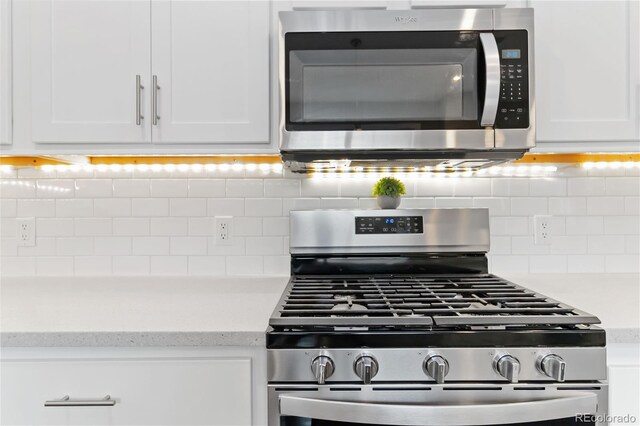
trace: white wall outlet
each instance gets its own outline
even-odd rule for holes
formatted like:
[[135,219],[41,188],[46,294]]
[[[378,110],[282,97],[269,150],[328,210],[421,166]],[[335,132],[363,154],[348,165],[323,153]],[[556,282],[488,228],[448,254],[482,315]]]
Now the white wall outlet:
[[551,245],[552,225],[552,216],[548,215],[535,215],[534,218],[535,238],[534,239],[536,245]]
[[218,245],[231,245],[231,238],[232,224],[233,220],[232,216],[216,216],[215,219],[215,230],[214,228],[215,244]]
[[16,237],[18,246],[35,246],[35,236],[36,232],[35,223],[35,218],[16,218]]

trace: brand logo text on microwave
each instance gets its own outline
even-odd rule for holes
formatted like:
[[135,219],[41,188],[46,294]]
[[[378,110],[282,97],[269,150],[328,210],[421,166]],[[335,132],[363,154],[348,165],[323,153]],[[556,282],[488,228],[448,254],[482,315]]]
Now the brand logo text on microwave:
[[418,19],[416,16],[396,16],[395,19],[395,21],[402,24],[415,23],[419,20]]

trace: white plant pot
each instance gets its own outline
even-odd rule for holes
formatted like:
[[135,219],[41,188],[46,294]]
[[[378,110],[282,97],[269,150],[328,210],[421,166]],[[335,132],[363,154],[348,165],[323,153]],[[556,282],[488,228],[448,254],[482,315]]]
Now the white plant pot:
[[401,197],[382,196],[378,196],[377,198],[377,202],[378,206],[382,209],[395,209],[399,206],[401,201]]

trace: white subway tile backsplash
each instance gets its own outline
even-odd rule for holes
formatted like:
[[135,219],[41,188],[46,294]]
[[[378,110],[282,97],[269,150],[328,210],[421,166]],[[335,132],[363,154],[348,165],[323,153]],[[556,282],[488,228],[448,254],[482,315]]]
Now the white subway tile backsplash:
[[131,216],[132,209],[131,205],[132,201],[126,198],[107,198],[103,199],[94,199],[94,216],[111,217],[122,217]]
[[243,216],[245,213],[245,200],[240,198],[228,198],[222,199],[207,199],[207,216]]
[[172,256],[177,255],[207,255],[207,237],[195,237],[189,236],[187,237],[183,236],[181,237],[171,237],[170,246],[170,253]]
[[563,197],[567,195],[567,180],[563,178],[531,178],[529,184],[529,195],[534,197],[553,196]]
[[72,198],[74,195],[75,185],[73,180],[63,180],[45,179],[36,181],[37,198]]
[[36,275],[45,276],[66,276],[74,274],[74,257],[36,257]]
[[282,251],[283,241],[282,237],[272,236],[264,236],[260,237],[246,237],[246,255],[283,255]]
[[285,198],[296,197],[300,197],[301,193],[300,179],[266,179],[264,182],[264,197],[281,197]]
[[284,236],[289,235],[289,217],[265,217],[263,221],[262,235],[269,236]]
[[150,269],[151,275],[188,275],[188,257],[184,256],[150,256]]
[[145,199],[146,198],[132,199],[132,216],[149,217],[149,216],[160,217],[164,217],[169,215],[169,200],[164,198],[157,199],[153,198]]
[[229,197],[239,198],[258,197],[264,197],[264,184],[262,179],[246,179],[242,180],[232,179],[226,180],[226,196]]
[[486,196],[490,196],[492,191],[491,184],[491,179],[485,178],[479,178],[475,179],[455,179],[453,191],[455,197],[465,197],[474,196],[479,197]]
[[511,215],[516,216],[523,216],[544,215],[548,213],[548,199],[540,197],[537,198],[521,197],[511,199]]
[[566,235],[593,235],[602,234],[604,231],[604,221],[602,216],[566,216]]
[[563,273],[567,272],[567,257],[560,255],[543,255],[539,256],[535,255],[530,257],[529,262],[529,273]]
[[567,255],[567,272],[572,273],[600,273],[605,271],[605,257],[601,255]]
[[113,184],[111,179],[77,179],[75,182],[75,196],[78,198],[88,198],[111,197],[113,194]]
[[113,182],[113,193],[114,197],[148,197],[150,194],[150,181],[147,179],[115,179]]
[[54,217],[56,214],[56,200],[44,200],[22,199],[17,199],[17,217]]
[[168,198],[177,197],[186,197],[188,194],[188,181],[185,179],[153,179],[150,186],[151,192],[151,197],[164,197]]
[[74,256],[89,255],[93,254],[93,239],[88,237],[76,237],[66,238],[56,238],[56,254],[63,256]]
[[625,210],[623,197],[596,197],[587,199],[587,215],[623,215]]
[[226,258],[221,256],[188,256],[188,274],[191,275],[201,276],[224,275],[226,271]]
[[606,194],[613,196],[636,196],[640,195],[640,180],[636,177],[606,177]]
[[112,259],[112,269],[113,275],[127,276],[148,275],[150,271],[149,264],[149,256],[114,256]]
[[132,253],[135,255],[169,255],[170,251],[170,242],[169,237],[132,237],[133,249]]
[[36,257],[31,256],[25,257],[6,256],[3,254],[0,258],[0,267],[2,276],[32,276],[36,274]]
[[[0,199],[0,217],[15,217],[17,213],[17,200],[13,199]],[[55,206],[54,209],[55,212]]]
[[117,236],[110,236],[108,237],[98,237],[94,238],[94,254],[103,256],[110,255],[130,255],[132,252],[132,242],[131,237]]
[[628,254],[626,255],[607,255],[605,258],[605,271],[612,273],[636,273],[640,272],[640,255],[634,254]]
[[205,216],[207,215],[207,199],[191,198],[193,199],[170,199],[170,216],[182,216],[186,217]]
[[149,218],[150,226],[150,230],[149,234],[153,236],[184,236],[188,234],[189,230],[189,219],[185,217],[165,217],[161,218]]
[[59,199],[55,201],[55,211],[57,217],[84,217],[93,215],[93,200],[87,199]]
[[549,214],[554,215],[584,215],[587,211],[587,199],[582,197],[565,197],[561,198],[549,198]]
[[112,218],[77,218],[74,220],[75,236],[103,236],[112,234]]
[[269,275],[289,275],[291,269],[290,260],[290,256],[264,256],[263,260],[264,268],[264,274]]
[[[189,172],[152,172],[145,174],[102,172],[90,173],[26,172],[19,168],[19,179],[4,176],[0,190],[1,275],[68,274],[84,275],[215,274],[288,274],[290,266],[289,247],[289,211],[324,208],[345,209],[353,208],[378,209],[376,199],[369,194],[376,179],[311,179],[286,172],[276,178],[258,173],[230,173],[212,178]],[[504,177],[462,178],[414,177],[405,180],[408,194],[402,198],[401,208],[462,207],[483,207],[489,209],[491,224],[490,266],[493,273],[528,272],[623,272],[636,270],[640,251],[640,174],[617,173],[602,171],[594,174],[583,169],[566,169],[561,176],[548,178]],[[36,246],[17,247],[15,217],[37,217]],[[534,216],[538,214],[552,215],[552,244],[548,246],[534,244]],[[213,216],[232,216],[231,246],[215,245]]]
[[189,197],[215,198],[226,197],[226,183],[224,179],[189,179],[188,184],[188,193]]
[[282,199],[252,198],[247,198],[245,201],[245,216],[260,216],[264,217],[271,216],[282,216]]
[[625,251],[625,236],[609,235],[601,235],[599,236],[588,236],[588,254],[623,254]]
[[149,235],[150,231],[150,226],[148,218],[113,218],[113,234],[117,236],[144,236]]
[[258,275],[263,273],[263,256],[231,256],[226,258],[226,270],[228,275]]
[[112,274],[112,258],[109,256],[82,256],[74,258],[74,269],[75,275],[82,276],[103,276]]
[[634,216],[608,216],[604,218],[604,233],[610,235],[634,235],[640,234],[640,221],[638,217]]
[[603,196],[606,194],[605,185],[605,178],[601,177],[577,177],[569,180],[568,187],[568,196]]

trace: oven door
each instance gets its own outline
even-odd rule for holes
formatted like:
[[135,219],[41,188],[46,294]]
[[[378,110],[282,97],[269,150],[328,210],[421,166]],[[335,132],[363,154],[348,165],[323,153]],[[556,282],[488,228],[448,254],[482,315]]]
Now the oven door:
[[598,400],[603,398],[606,386],[596,388],[575,386],[569,387],[553,386],[522,385],[486,386],[455,386],[435,385],[427,387],[411,386],[396,387],[391,385],[371,386],[362,388],[343,385],[304,390],[282,389],[270,388],[270,426],[353,426],[374,425],[403,426],[520,425],[524,426],[561,425],[595,425],[599,410]]

